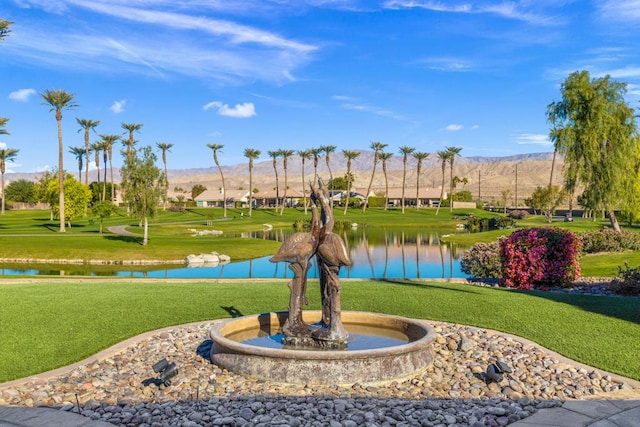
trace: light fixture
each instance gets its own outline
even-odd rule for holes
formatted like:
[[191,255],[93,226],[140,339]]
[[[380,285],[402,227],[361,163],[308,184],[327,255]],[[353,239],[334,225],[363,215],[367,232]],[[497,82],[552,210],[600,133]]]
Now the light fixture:
[[487,378],[496,382],[500,382],[503,378],[503,373],[510,373],[512,372],[511,368],[504,362],[499,360],[494,364],[490,364],[487,368],[485,375]]
[[153,365],[153,371],[159,374],[158,378],[162,385],[167,386],[171,385],[171,378],[175,377],[178,373],[178,369],[174,361],[170,363],[164,358]]

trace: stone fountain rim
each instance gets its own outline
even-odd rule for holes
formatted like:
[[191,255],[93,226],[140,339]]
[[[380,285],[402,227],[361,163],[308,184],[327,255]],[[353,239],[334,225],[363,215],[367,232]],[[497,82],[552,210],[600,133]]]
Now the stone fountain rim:
[[[210,336],[212,340],[234,353],[248,354],[256,356],[273,357],[284,359],[331,360],[377,358],[383,356],[389,356],[408,353],[428,345],[435,341],[436,335],[434,328],[424,320],[388,314],[362,311],[342,311],[342,321],[348,325],[353,317],[360,318],[364,317],[382,319],[387,322],[396,322],[415,326],[424,331],[424,335],[408,343],[374,349],[345,351],[341,350],[305,350],[297,349],[293,350],[262,347],[243,343],[227,338],[223,335],[222,330],[231,324],[238,322],[248,322],[252,321],[259,322],[260,316],[277,316],[287,315],[287,311],[277,311],[248,315],[236,318],[227,319],[214,326],[210,331]],[[316,321],[320,319],[322,312],[318,310],[307,310],[303,312],[304,321]]]

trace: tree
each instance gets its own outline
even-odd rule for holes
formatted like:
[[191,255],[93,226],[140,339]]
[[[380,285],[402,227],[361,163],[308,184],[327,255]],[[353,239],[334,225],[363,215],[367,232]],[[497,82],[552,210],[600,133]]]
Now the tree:
[[319,160],[319,156],[323,149],[319,148],[310,148],[309,151],[310,152],[313,159],[314,171],[314,181],[312,182],[316,183],[317,181],[317,169]]
[[563,156],[565,164],[565,180],[572,178],[589,190],[586,194],[591,199],[586,204],[607,211],[612,228],[616,231],[621,232],[614,210],[620,208],[624,209],[629,201],[627,197],[634,189],[638,174],[628,171],[637,171],[638,153],[638,136],[634,110],[623,100],[627,90],[627,84],[611,80],[610,75],[600,78],[590,78],[589,72],[584,70],[572,73],[566,78],[561,87],[561,100],[552,102],[547,108],[547,118],[551,126],[551,135],[558,153]]
[[347,177],[347,189],[346,193],[347,193],[346,201],[343,214],[346,215],[349,204],[350,192],[351,194],[352,176],[351,169],[352,165],[352,161],[360,156],[361,152],[353,150],[342,150],[342,154],[347,160],[347,171],[345,176]]
[[89,134],[92,129],[95,133],[95,129],[101,122],[96,120],[84,119],[76,118],[77,123],[81,128],[77,131],[79,132],[84,130],[84,135],[85,157],[86,161],[85,170],[85,184],[88,185],[89,163],[90,149]]
[[110,201],[104,200],[106,201],[99,201],[93,204],[92,209],[92,213],[97,216],[98,216],[100,220],[99,231],[100,234],[103,234],[103,225],[104,219],[109,217],[117,211],[117,207]]
[[[91,151],[93,151],[95,155],[95,162],[97,170],[97,178],[98,190],[100,190],[100,184],[101,180],[100,175],[100,153],[103,149],[104,142],[98,141],[98,142],[94,142],[90,147]],[[100,191],[97,193],[100,194]],[[100,201],[101,197],[99,197]]]
[[71,146],[70,148],[69,146],[69,153],[73,154],[76,159],[78,163],[78,180],[81,180],[81,177],[83,165],[83,161],[85,154],[85,149],[82,147],[75,147]]
[[441,189],[440,198],[438,206],[436,210],[436,215],[438,215],[444,196],[444,190],[446,170],[446,166],[448,162],[450,153],[446,150],[442,150],[437,152],[438,157],[441,162],[442,180],[441,185]]
[[501,191],[500,192],[500,203],[503,208],[503,212],[507,214],[507,208],[508,202],[511,197],[512,193],[510,189],[506,189]]
[[14,202],[29,203],[37,203],[36,187],[36,183],[32,181],[24,179],[18,179],[8,184],[4,192],[6,199]]
[[191,199],[194,200],[197,196],[201,194],[208,189],[208,188],[201,184],[195,184],[192,186],[191,193]]
[[312,155],[310,149],[300,150],[296,151],[296,153],[300,158],[301,167],[302,181],[302,197],[304,200],[304,214],[307,215],[307,187],[304,181],[304,165],[305,161],[310,160]]
[[91,200],[91,192],[88,187],[79,181],[71,174],[65,174],[64,184],[64,191],[66,196],[64,201],[65,205],[63,210],[58,203],[55,196],[59,193],[58,182],[54,179],[49,181],[47,189],[48,197],[52,204],[52,211],[59,216],[64,212],[64,220],[70,228],[71,226],[71,220],[84,216]]
[[363,212],[364,214],[369,203],[369,196],[373,182],[375,174],[376,166],[378,162],[380,153],[380,152],[388,145],[380,142],[372,142],[370,146],[374,152],[373,165],[371,178],[369,184],[366,195],[365,194],[366,199],[363,205]]
[[[334,152],[335,152],[336,148],[338,148],[334,145],[324,145],[319,147],[321,151],[325,153],[325,162],[327,166],[330,176],[330,181],[328,182],[332,183],[333,181],[333,177],[331,168],[330,163],[330,154]],[[333,199],[334,198],[330,197],[330,202],[332,209],[333,207]],[[334,189],[330,185],[329,190],[330,190]]]
[[283,165],[285,181],[284,187],[284,191],[282,207],[279,215],[283,215],[284,209],[286,203],[288,184],[288,172],[287,174],[288,166],[288,161],[290,157],[294,154],[294,150],[286,149],[280,150],[280,154],[283,158]]
[[393,153],[381,152],[379,156],[381,160],[381,164],[383,172],[385,183],[385,205],[384,210],[388,210],[388,193],[389,195],[388,189],[387,166],[386,161],[392,157]]
[[249,217],[252,217],[253,197],[252,172],[254,159],[259,157],[261,153],[259,149],[246,148],[243,155],[249,159]]
[[4,177],[6,169],[6,162],[9,161],[13,162],[17,155],[19,149],[6,148],[2,149],[0,147],[0,167],[1,181],[0,185],[2,189],[2,201],[0,213],[3,216],[5,212],[5,201],[6,197],[5,188],[5,181]]
[[162,197],[165,179],[161,171],[155,164],[157,158],[149,145],[138,151],[132,151],[130,155],[126,156],[124,165],[121,169],[123,196],[129,207],[132,215],[141,219],[144,227],[143,239],[142,246],[148,245],[148,223],[149,219],[155,217]]
[[275,151],[270,150],[266,153],[272,158],[272,164],[274,171],[275,175],[276,185],[275,189],[276,191],[276,195],[275,210],[278,211],[279,195],[279,182],[277,164],[277,159],[280,155],[281,153],[280,149]]
[[[106,147],[106,151],[109,163],[110,179],[110,200],[115,204],[115,196],[116,198],[113,170],[113,146],[120,137],[117,135],[100,135],[102,141]],[[106,161],[105,163],[105,184],[106,182]]]
[[567,195],[567,191],[561,190],[559,186],[548,186],[542,187],[538,186],[532,193],[529,198],[525,199],[525,204],[535,210],[540,210],[545,217],[548,223],[551,223],[555,211],[561,204],[565,202]]
[[402,203],[402,213],[406,212],[405,211],[405,196],[406,176],[406,172],[407,162],[408,156],[412,154],[416,148],[407,146],[402,146],[398,148],[403,157],[403,171],[401,205]]
[[412,155],[417,161],[416,175],[416,209],[420,209],[421,202],[419,197],[420,177],[421,170],[423,161],[428,158],[429,154],[425,152],[413,152]]
[[167,161],[166,152],[170,152],[170,148],[174,146],[172,143],[159,142],[155,145],[162,151],[162,160],[164,167],[165,186],[164,189],[164,198],[165,202],[164,205],[164,209],[166,209],[166,204],[168,193],[169,184],[168,177],[167,165]]
[[448,159],[450,166],[450,211],[454,210],[453,209],[453,189],[454,185],[453,180],[454,167],[455,157],[459,154],[462,149],[461,147],[456,147],[450,146],[452,147],[445,147],[445,148],[449,155]]
[[122,143],[126,148],[125,152],[127,157],[131,156],[135,151],[135,145],[137,141],[134,138],[134,133],[139,131],[142,128],[143,124],[130,123],[126,123],[122,122],[121,127],[126,130],[129,134],[126,140],[122,139]]
[[306,215],[308,210],[308,206],[306,194],[305,171],[305,161],[312,159],[312,154],[310,149],[303,150],[298,150],[296,154],[300,157],[301,161],[301,169],[302,187],[304,203],[305,215]]
[[3,40],[11,32],[10,27],[13,23],[14,22],[4,20],[0,18],[0,40]]
[[0,118],[0,135],[9,135],[9,133],[6,129],[5,127],[7,123],[9,120],[9,118],[1,117]]
[[63,90],[47,90],[39,95],[44,99],[44,105],[50,106],[50,112],[55,111],[55,116],[57,124],[58,140],[58,186],[59,190],[60,224],[59,231],[62,233],[66,231],[65,228],[64,178],[63,155],[62,121],[62,109],[72,109],[78,105],[73,101],[74,95]]
[[220,144],[206,144],[212,150],[213,154],[214,163],[215,163],[219,171],[221,178],[222,183],[223,199],[223,217],[226,218],[227,216],[227,208],[226,187],[223,172],[220,166],[217,154],[219,150],[220,150],[225,146]]

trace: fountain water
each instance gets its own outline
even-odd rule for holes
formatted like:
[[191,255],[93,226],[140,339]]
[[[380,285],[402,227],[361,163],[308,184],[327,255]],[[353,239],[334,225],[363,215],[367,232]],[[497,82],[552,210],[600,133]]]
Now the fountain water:
[[[434,360],[432,345],[435,338],[435,331],[422,321],[395,316],[364,312],[341,312],[339,270],[350,262],[344,243],[339,235],[333,233],[333,213],[324,184],[319,179],[317,188],[312,184],[312,223],[310,232],[292,234],[272,258],[272,262],[287,261],[295,275],[288,285],[291,291],[288,312],[268,313],[232,319],[222,322],[211,331],[212,342],[211,359],[216,365],[240,374],[272,381],[313,384],[331,384],[384,381],[406,376],[423,369]],[[315,256],[319,268],[322,311],[302,311],[302,305],[306,304],[307,275],[311,260]],[[350,351],[349,342],[366,338],[371,344],[365,348]],[[266,337],[268,342],[281,341],[282,346],[260,345],[259,337]],[[318,203],[322,209],[322,215],[318,211]]]

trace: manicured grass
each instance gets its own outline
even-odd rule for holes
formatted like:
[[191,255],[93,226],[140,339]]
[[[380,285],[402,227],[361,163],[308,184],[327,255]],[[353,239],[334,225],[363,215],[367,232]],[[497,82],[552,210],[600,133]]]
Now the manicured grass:
[[[0,284],[0,382],[35,374],[80,360],[124,339],[146,331],[177,324],[227,317],[237,311],[244,315],[270,311],[286,310],[289,291],[285,282],[249,282],[242,280],[220,283],[106,282],[97,279],[83,283],[49,281],[35,284]],[[473,325],[511,333],[528,338],[569,357],[590,365],[640,380],[640,365],[636,362],[640,349],[640,298],[600,297],[505,290],[464,285],[415,282],[343,281],[342,301],[344,310],[363,310]],[[311,281],[309,287],[310,309],[320,308],[316,281]]]

